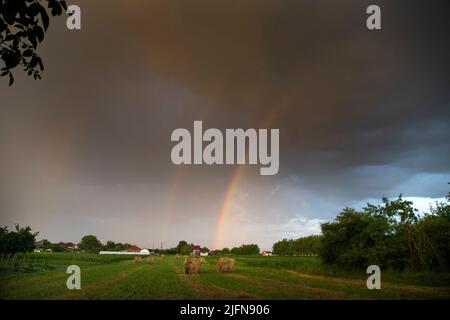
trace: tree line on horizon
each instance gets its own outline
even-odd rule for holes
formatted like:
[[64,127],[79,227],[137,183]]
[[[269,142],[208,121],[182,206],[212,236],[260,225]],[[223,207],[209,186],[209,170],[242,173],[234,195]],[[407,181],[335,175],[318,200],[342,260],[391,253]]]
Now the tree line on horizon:
[[371,265],[378,265],[382,268],[400,270],[408,269],[416,271],[425,270],[450,271],[450,193],[446,202],[436,203],[424,216],[419,216],[411,201],[404,200],[401,195],[395,200],[391,201],[386,198],[382,198],[382,204],[378,205],[369,204],[360,211],[350,208],[344,208],[333,221],[321,225],[322,235],[305,237],[294,240],[283,239],[273,245],[273,254],[289,256],[300,255],[319,255],[323,263],[347,269],[364,269]]
[[[284,239],[275,243],[273,247],[273,254],[283,256],[318,255],[323,263],[346,269],[364,269],[371,265],[378,265],[384,269],[397,269],[450,271],[450,192],[446,202],[437,203],[430,207],[430,211],[422,216],[418,215],[418,210],[413,207],[413,203],[404,199],[400,196],[393,201],[383,197],[381,205],[368,204],[360,211],[350,208],[344,208],[334,220],[321,225],[322,235],[316,235],[292,240]],[[14,231],[4,227],[0,227],[0,253],[32,252],[35,247],[37,233],[32,233],[30,226],[23,228],[16,224]],[[85,252],[97,253],[101,250],[121,251],[128,249],[131,245],[127,243],[118,243],[110,241],[103,245],[95,235],[88,235],[83,237],[78,245],[79,249]],[[213,250],[216,255],[256,255],[261,252],[257,244],[244,244],[238,247]],[[176,247],[165,249],[154,249],[155,253],[190,255],[193,245],[183,240]],[[65,251],[64,246],[43,240],[44,247],[56,252]],[[209,252],[208,248],[202,247],[200,252]]]
[[276,255],[289,256],[303,256],[318,255],[320,252],[322,237],[319,235],[313,235],[311,236],[303,237],[296,239],[284,239],[275,243],[273,246],[273,250],[272,253]]
[[[105,245],[94,235],[89,235],[83,236],[78,244],[76,250],[72,247],[76,244],[60,242],[58,243],[53,243],[46,239],[41,240],[36,243],[36,239],[38,232],[33,233],[30,226],[24,228],[16,224],[14,230],[8,230],[8,227],[0,227],[0,253],[14,254],[20,252],[30,252],[37,248],[37,243],[39,242],[39,248],[45,251],[57,252],[80,251],[90,253],[98,253],[103,250],[106,251],[124,251],[133,246],[132,244],[111,241],[107,241]],[[231,249],[225,248],[222,250],[214,250],[214,254],[250,255],[254,255],[259,254],[260,250],[258,245],[254,244],[245,244]],[[156,253],[161,254],[175,254],[188,255],[192,253],[194,244],[181,240],[176,247],[164,249],[157,249],[151,250]],[[211,251],[206,247],[200,247],[200,252],[204,253]]]

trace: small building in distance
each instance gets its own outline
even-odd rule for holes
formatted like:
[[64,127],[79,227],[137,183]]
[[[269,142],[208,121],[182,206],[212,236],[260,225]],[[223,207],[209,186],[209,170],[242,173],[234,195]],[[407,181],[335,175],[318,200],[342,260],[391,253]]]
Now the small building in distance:
[[262,251],[261,255],[264,256],[272,256],[272,252],[268,251]]
[[220,250],[213,250],[208,252],[208,256],[214,256],[220,254]]
[[123,251],[101,251],[98,253],[103,255],[107,254],[128,255],[153,255],[153,252],[148,249],[142,249],[139,247],[134,245]]
[[64,250],[65,251],[75,251],[79,250],[79,249],[78,245],[71,242],[63,243],[65,242],[60,242],[59,244]]
[[191,246],[192,250],[192,254],[191,252],[192,255],[197,255],[198,257],[201,253],[201,246],[197,245],[193,245]]
[[37,241],[35,244],[35,248],[38,250],[40,250],[39,252],[44,250],[44,240],[39,240],[41,241]]
[[131,246],[125,251],[130,252],[140,252],[142,249],[139,247],[134,245],[132,246]]

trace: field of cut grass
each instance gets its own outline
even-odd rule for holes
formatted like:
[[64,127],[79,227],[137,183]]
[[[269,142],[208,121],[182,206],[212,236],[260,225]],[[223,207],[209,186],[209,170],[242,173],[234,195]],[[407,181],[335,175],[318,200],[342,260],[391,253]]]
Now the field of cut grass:
[[[273,269],[285,269],[307,274],[355,279],[368,278],[364,270],[360,271],[354,271],[342,270],[332,266],[322,264],[319,257],[315,256],[307,256],[303,257],[295,256],[291,257],[275,256],[270,257],[256,256],[250,256],[246,257],[237,257],[236,260],[249,266],[259,267]],[[428,272],[383,270],[382,276],[385,281],[398,283],[422,285],[437,286],[448,284],[450,285],[450,273],[426,271]]]
[[[405,283],[405,277],[401,282],[382,280],[382,290],[367,290],[366,285],[367,274],[354,274],[347,276],[328,275],[316,257],[237,257],[236,272],[225,274],[218,273],[216,269],[216,257],[207,257],[199,275],[186,275],[183,271],[183,258],[177,259],[173,256],[155,257],[154,264],[148,264],[144,261],[135,263],[130,256],[107,256],[75,254],[33,254],[24,256],[22,261],[18,260],[18,264],[26,265],[27,261],[37,266],[45,260],[46,269],[18,267],[16,271],[2,267],[0,275],[0,299],[450,299],[450,283],[443,283],[436,285],[422,285],[417,282]],[[78,264],[81,269],[81,290],[67,290],[66,285],[67,276],[66,271],[67,265]]]

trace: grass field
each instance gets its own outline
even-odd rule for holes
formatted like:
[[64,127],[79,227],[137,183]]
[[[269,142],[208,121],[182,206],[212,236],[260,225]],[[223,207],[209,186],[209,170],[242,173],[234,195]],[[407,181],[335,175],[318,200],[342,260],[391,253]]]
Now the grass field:
[[[11,261],[2,260],[0,267],[0,299],[450,299],[450,288],[449,275],[400,275],[393,273],[382,274],[382,290],[367,290],[366,285],[367,274],[361,273],[346,274],[336,272],[321,265],[317,257],[237,257],[237,269],[234,273],[222,274],[216,271],[216,257],[207,257],[199,275],[184,275],[183,270],[183,258],[177,259],[173,256],[155,257],[155,263],[151,265],[144,262],[134,263],[131,256],[104,256],[88,254],[30,254],[19,256],[13,268],[9,267]],[[67,280],[66,267],[74,263],[81,267],[81,290],[68,290],[65,285]]]

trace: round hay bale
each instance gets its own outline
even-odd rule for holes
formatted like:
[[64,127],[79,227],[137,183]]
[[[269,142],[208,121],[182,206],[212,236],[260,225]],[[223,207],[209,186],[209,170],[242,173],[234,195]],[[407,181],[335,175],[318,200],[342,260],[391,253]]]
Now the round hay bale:
[[154,258],[152,257],[147,257],[147,259],[146,260],[148,264],[153,264],[154,262]]
[[231,258],[219,258],[217,262],[217,266],[218,272],[223,273],[227,273],[234,272],[235,270],[235,260]]
[[202,258],[199,258],[199,262],[202,264],[206,263],[206,261],[204,257],[200,257]]
[[200,262],[198,259],[188,258],[190,259],[186,259],[184,266],[185,274],[199,274],[200,272],[201,263]]

